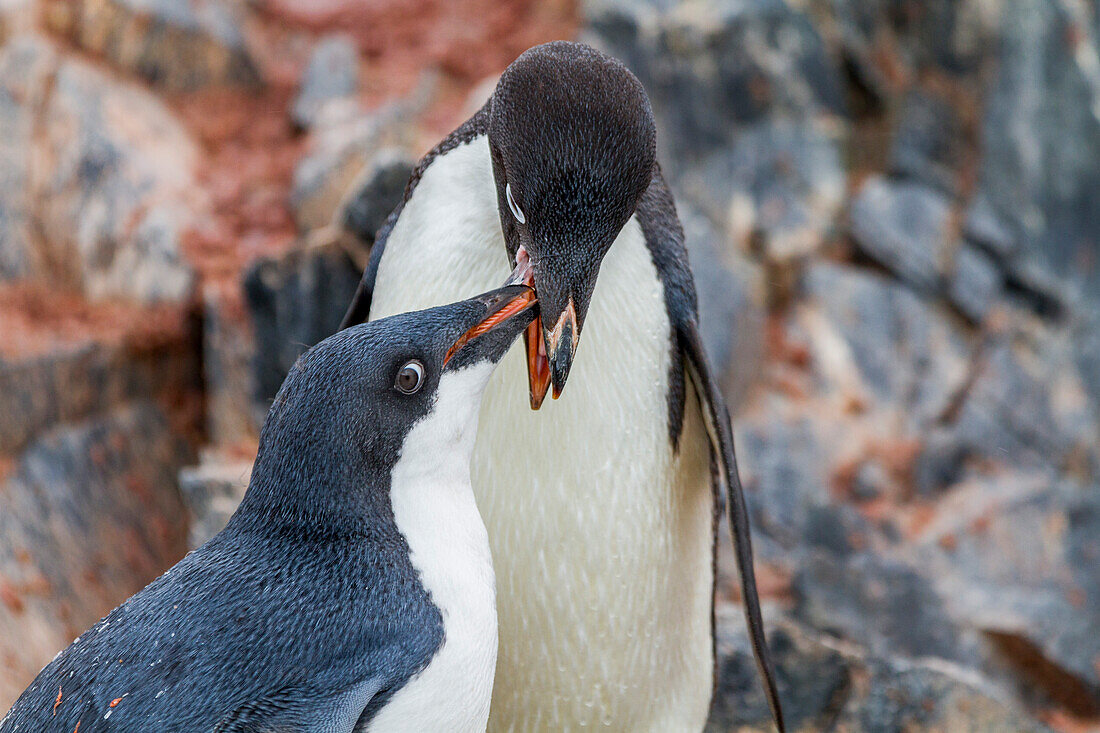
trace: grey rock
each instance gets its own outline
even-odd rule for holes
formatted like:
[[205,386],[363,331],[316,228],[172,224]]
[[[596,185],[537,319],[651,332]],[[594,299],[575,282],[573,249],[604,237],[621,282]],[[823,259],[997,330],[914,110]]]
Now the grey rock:
[[41,256],[34,238],[37,221],[31,188],[31,160],[29,155],[45,101],[47,86],[57,64],[57,53],[54,47],[43,39],[27,36],[14,39],[0,50],[0,281],[25,277],[41,267],[39,260]]
[[872,659],[860,675],[844,709],[834,722],[838,730],[859,731],[970,731],[976,733],[997,733],[1010,730],[1022,733],[1049,731],[1047,727],[1032,718],[1003,691],[969,668],[933,660],[915,663],[888,658]]
[[748,126],[731,147],[714,152],[682,176],[677,185],[683,194],[730,233],[736,248],[744,252],[754,247],[769,261],[783,263],[811,255],[821,247],[841,207],[846,187],[846,174],[841,162],[838,135],[827,124],[773,119]]
[[1073,339],[1074,349],[1074,359],[1092,403],[1092,410],[1100,424],[1100,313],[1093,313],[1082,317],[1081,322],[1075,326],[1075,331]]
[[176,470],[194,459],[186,444],[174,434],[164,413],[148,401],[137,401],[78,424],[62,426],[37,436],[0,481],[5,508],[0,513],[0,652],[6,674],[0,675],[0,698],[7,704],[59,650],[118,603],[139,590],[185,553],[187,526],[175,481]]
[[117,67],[137,74],[153,85],[169,91],[188,91],[220,84],[235,84],[251,87],[261,86],[260,74],[241,33],[243,7],[240,3],[209,0],[48,0],[45,16],[50,30],[68,37],[81,48],[106,58]]
[[937,191],[917,183],[898,182],[875,176],[866,180],[851,205],[850,214],[851,234],[860,251],[889,270],[901,280],[924,292],[935,292],[941,287],[948,220],[951,209],[949,200]]
[[[41,132],[42,146],[37,152],[47,163],[33,193],[43,202],[39,214],[43,245],[53,251],[44,259],[60,264],[57,275],[78,285],[92,299],[122,296],[145,302],[187,299],[193,285],[193,273],[180,254],[181,230],[190,223],[195,211],[195,169],[198,151],[182,127],[159,101],[137,86],[117,83],[98,70],[77,62],[62,62],[57,69],[44,113],[45,129]],[[114,123],[124,117],[126,125]]]
[[993,209],[993,206],[983,194],[979,193],[973,199],[967,211],[963,227],[965,238],[986,250],[1002,263],[1010,259],[1017,250],[1017,243],[1014,233],[1005,222],[1003,217]]
[[878,654],[959,659],[962,655],[959,634],[946,612],[935,588],[917,569],[903,562],[865,553],[842,557],[819,551],[805,558],[791,582],[796,604],[794,616],[802,622],[846,640],[858,642]]
[[1051,670],[1030,683],[1056,686],[1046,691],[1058,700],[1059,688],[1074,685],[1094,712],[1100,710],[1100,670],[1095,663],[1100,656],[1100,511],[1100,485],[1051,480],[1047,473],[1010,474],[968,483],[944,499],[921,537],[917,557],[947,603],[948,611],[957,622],[982,630],[994,643],[995,650],[1020,672],[1028,667]]
[[824,385],[861,402],[869,400],[900,412],[905,422],[917,428],[935,422],[949,406],[968,375],[969,345],[937,308],[899,284],[881,276],[834,264],[816,263],[808,268],[804,282],[809,309],[801,314],[811,339],[815,372]]
[[950,104],[945,100],[914,89],[905,96],[895,129],[888,162],[889,172],[896,177],[924,184],[949,195],[954,193],[963,151],[961,124]]
[[215,286],[208,286],[203,293],[203,322],[202,345],[206,429],[209,440],[215,445],[232,445],[253,440],[258,436],[262,417],[254,409],[253,396],[256,392],[253,369],[256,356],[256,345],[253,328],[239,294],[224,294]]
[[188,538],[189,546],[193,549],[203,544],[223,529],[243,498],[249,482],[252,466],[251,461],[229,459],[212,455],[204,455],[199,465],[182,469],[179,474],[179,485],[183,500],[189,511],[191,519]]
[[1054,374],[1038,362],[1023,358],[1008,338],[992,342],[982,358],[980,372],[967,392],[952,428],[952,439],[960,450],[1005,464],[1021,466],[1059,465],[1073,449],[1075,438],[1068,430],[1069,424],[1055,415],[1054,390]]
[[587,0],[581,9],[588,31],[584,37],[625,62],[645,86],[653,102],[666,161],[700,155],[728,146],[739,127],[775,115],[798,119],[843,113],[843,97],[837,71],[809,17],[781,0],[746,0],[716,3],[606,0]]
[[293,120],[299,127],[308,128],[323,105],[331,100],[352,97],[356,93],[358,85],[358,49],[354,40],[348,35],[331,35],[323,38],[316,44],[302,78],[298,95],[294,102],[292,113]]
[[326,105],[312,127],[310,149],[295,170],[291,194],[291,204],[299,229],[305,232],[332,224],[348,196],[356,197],[355,187],[372,176],[366,171],[379,157],[392,162],[395,150],[405,151],[404,156],[411,159],[412,129],[407,120],[411,113],[408,105],[394,105],[372,114],[365,114],[352,102],[346,100]]
[[255,410],[259,423],[291,367],[302,352],[336,331],[358,286],[361,272],[337,241],[316,246],[295,249],[278,258],[263,258],[251,265],[245,274],[243,284],[246,302],[255,332],[256,352],[253,364]]
[[1089,11],[1067,3],[1049,3],[1038,0],[1008,0],[999,15],[1001,37],[996,76],[987,97],[982,130],[982,159],[979,188],[1020,242],[1020,260],[1037,265],[1094,302],[1100,301],[1100,201],[1095,194],[1100,184],[1100,118],[1095,114],[1100,82],[1091,67],[1078,59],[1097,55],[1099,29],[1087,20]]
[[699,300],[700,326],[706,352],[712,367],[724,383],[728,406],[734,411],[759,375],[764,355],[764,286],[762,269],[746,259],[723,251],[721,236],[705,217],[681,207],[681,219],[684,225],[686,242]]
[[960,444],[951,430],[937,425],[923,436],[920,450],[914,462],[912,470],[912,483],[917,494],[922,497],[933,497],[957,482],[963,477],[968,450],[964,445]]
[[1003,283],[1003,276],[991,259],[980,251],[968,246],[963,246],[955,255],[954,267],[947,293],[948,297],[964,316],[973,322],[980,323],[984,318],[1000,293]]
[[[825,644],[810,632],[788,621],[768,629],[768,645],[776,672],[778,689],[788,730],[826,730],[834,714],[845,702],[852,684],[852,660]],[[771,731],[771,715],[765,699],[741,614],[725,605],[717,609],[717,682],[713,704],[706,730],[712,732],[742,730],[745,726]]]
[[31,277],[86,293],[92,299],[124,297],[146,302],[184,300],[190,293],[194,275],[180,255],[180,234],[204,204],[193,174],[199,151],[163,104],[140,87],[116,81],[84,62],[64,59],[50,43],[33,37],[18,39],[0,50],[0,157],[5,185],[0,204],[0,279]]
[[[735,422],[738,457],[752,521],[753,541],[759,557],[765,561],[783,566],[795,565],[807,545],[811,524],[821,525],[821,513],[831,502],[829,468],[837,431],[828,431],[824,425],[805,416],[790,417],[790,410],[777,400],[770,400],[743,415]],[[828,530],[826,526],[818,535],[824,543]]]
[[400,203],[416,162],[408,152],[399,148],[387,148],[379,151],[366,165],[351,186],[336,215],[343,228],[368,249],[373,243],[377,233]]
[[[1008,730],[1034,732],[1049,730],[1029,716],[1002,687],[971,668],[937,659],[910,660],[876,654],[856,645],[839,643],[782,615],[768,629],[769,647],[775,666],[779,695],[783,702],[788,731],[977,731],[995,733]],[[749,731],[763,733],[775,730],[759,682],[740,611],[721,604],[716,611],[718,676],[714,701],[706,729],[710,733]],[[773,619],[779,614],[768,608],[764,616]]]
[[193,333],[185,330],[155,343],[99,343],[88,341],[57,347],[47,352],[22,358],[0,356],[0,394],[4,394],[4,409],[0,411],[0,456],[17,454],[44,432],[64,423],[88,419],[135,400],[174,400],[199,394],[201,369]]

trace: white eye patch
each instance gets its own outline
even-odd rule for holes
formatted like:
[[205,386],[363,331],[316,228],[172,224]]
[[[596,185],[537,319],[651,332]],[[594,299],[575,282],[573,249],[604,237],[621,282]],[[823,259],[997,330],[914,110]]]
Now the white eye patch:
[[525,215],[516,203],[512,194],[510,183],[506,184],[506,198],[510,209],[517,221],[521,223],[525,223]]

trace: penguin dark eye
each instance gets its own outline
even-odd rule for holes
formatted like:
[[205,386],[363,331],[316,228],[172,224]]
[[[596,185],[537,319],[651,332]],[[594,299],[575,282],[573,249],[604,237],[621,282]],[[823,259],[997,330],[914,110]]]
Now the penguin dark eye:
[[417,391],[423,382],[424,372],[423,365],[418,361],[414,360],[406,363],[398,372],[395,383],[395,388],[401,392],[407,394],[411,394]]
[[521,209],[520,209],[513,196],[510,184],[509,182],[506,186],[506,198],[511,211],[516,219],[521,223],[525,223],[525,216]]

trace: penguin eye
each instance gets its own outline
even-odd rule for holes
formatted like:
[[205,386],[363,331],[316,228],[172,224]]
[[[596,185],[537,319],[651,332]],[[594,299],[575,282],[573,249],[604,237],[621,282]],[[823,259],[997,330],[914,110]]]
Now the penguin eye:
[[422,384],[424,375],[424,369],[422,364],[418,361],[412,360],[402,366],[397,375],[395,383],[395,388],[399,391],[405,394],[411,394],[417,391]]
[[518,222],[525,223],[525,216],[514,199],[511,188],[510,183],[506,183],[506,198],[511,211]]

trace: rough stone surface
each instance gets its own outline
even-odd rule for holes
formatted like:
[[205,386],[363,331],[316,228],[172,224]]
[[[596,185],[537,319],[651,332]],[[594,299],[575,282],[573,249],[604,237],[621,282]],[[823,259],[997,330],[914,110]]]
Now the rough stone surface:
[[915,567],[863,553],[842,559],[819,552],[811,555],[802,563],[792,582],[796,602],[795,617],[813,627],[825,630],[841,638],[857,641],[880,655],[898,654],[910,657],[936,657],[958,660],[962,655],[958,633],[951,623],[933,586]]
[[1043,473],[967,482],[945,499],[920,537],[916,556],[926,567],[953,617],[989,635],[995,653],[1023,672],[1030,669],[1035,678],[1024,675],[1023,682],[1043,690],[1051,698],[1080,714],[1100,713],[1100,613],[1100,485],[1053,481]]
[[812,330],[813,363],[825,385],[859,402],[871,398],[903,410],[909,423],[926,424],[939,418],[963,384],[968,372],[968,348],[965,341],[941,315],[940,311],[907,288],[877,275],[831,264],[814,264],[807,272],[805,287],[811,309],[800,314],[807,330]]
[[948,292],[948,297],[964,316],[975,322],[982,322],[1002,289],[1003,276],[989,256],[972,247],[962,247],[956,254]]
[[176,404],[199,389],[198,375],[201,368],[192,335],[185,330],[162,338],[129,339],[120,343],[84,341],[26,357],[0,356],[0,393],[5,396],[4,409],[0,411],[0,455],[15,455],[45,431],[63,423],[87,419],[126,401],[138,398]]
[[45,41],[30,39],[14,42],[0,51],[0,127],[10,135],[0,147],[7,181],[0,204],[0,227],[5,245],[0,260],[0,277],[36,277],[82,291],[94,300],[121,296],[144,302],[184,299],[190,292],[194,276],[180,254],[180,236],[204,201],[194,189],[197,148],[163,104],[138,87],[117,83],[92,66],[62,57]]
[[6,673],[0,676],[0,699],[11,701],[55,653],[124,598],[137,591],[186,552],[186,522],[179,521],[184,512],[175,483],[175,471],[190,458],[188,448],[173,435],[163,412],[148,402],[140,401],[76,425],[59,427],[36,437],[0,484],[5,510],[0,512],[0,658]]
[[846,183],[846,175],[841,165],[839,142],[824,124],[797,123],[786,120],[769,120],[747,127],[732,147],[713,153],[701,164],[683,175],[678,185],[687,197],[732,235],[734,244],[742,251],[757,249],[770,261],[783,262],[812,254],[821,247],[841,207]]
[[292,109],[293,120],[299,127],[308,128],[314,120],[321,107],[330,101],[354,96],[358,86],[358,49],[353,38],[343,35],[332,35],[322,38],[315,46],[302,78],[298,95]]
[[1100,156],[1100,118],[1096,108],[1100,85],[1100,73],[1095,64],[1098,45],[1100,30],[1095,23],[1095,9],[1072,3],[1048,3],[1041,0],[1009,0],[999,15],[1001,41],[998,48],[997,73],[990,89],[983,120],[980,190],[1019,240],[1023,258],[1060,277],[1095,302],[1100,302],[1100,200],[1094,195],[1100,185],[1100,170],[1094,163]]
[[763,358],[763,343],[765,287],[762,268],[742,256],[724,251],[722,238],[706,218],[683,207],[679,207],[699,302],[700,326],[706,351],[712,366],[723,379],[730,408],[734,408],[756,380]]
[[345,231],[349,232],[357,241],[369,248],[373,244],[376,234],[402,200],[404,191],[416,162],[406,151],[398,148],[389,148],[381,150],[370,160],[350,187],[335,216]]
[[[728,146],[739,126],[757,122],[773,115],[798,119],[837,114],[845,108],[838,73],[809,17],[781,0],[715,3],[612,0],[589,0],[582,5],[591,41],[626,63],[648,89],[657,116],[664,162],[680,161],[682,155],[695,156]],[[682,164],[668,167],[672,170],[682,170]]]
[[331,224],[346,195],[376,157],[386,150],[386,158],[391,158],[393,150],[410,150],[412,132],[404,117],[409,111],[404,105],[395,105],[370,115],[364,114],[350,101],[326,105],[323,116],[312,126],[310,151],[300,162],[295,170],[291,201],[297,223],[301,231],[308,231]]
[[211,85],[236,84],[254,87],[260,84],[259,72],[247,49],[241,32],[242,8],[237,2],[217,2],[213,0],[48,0],[44,15],[50,29],[69,38],[81,48],[102,56],[119,68],[138,75],[159,88],[172,91],[188,91]]
[[950,205],[944,196],[920,184],[897,182],[875,176],[864,182],[850,209],[850,225],[853,238],[862,253],[888,269],[903,281],[919,289],[931,292],[940,288],[945,258],[945,243]]
[[179,485],[183,500],[190,514],[191,520],[188,541],[190,548],[196,548],[210,539],[223,529],[243,498],[249,482],[253,462],[246,460],[236,460],[210,455],[204,455],[199,465],[182,469],[179,474]]
[[[775,666],[779,693],[784,703],[788,730],[805,732],[831,730],[853,733],[857,731],[978,731],[986,733],[1005,731],[1037,732],[1050,730],[1027,715],[1003,688],[971,669],[937,659],[905,660],[879,656],[857,645],[837,643],[791,620],[783,619],[770,628],[769,645]],[[758,679],[741,614],[728,606],[718,606],[718,677],[715,698],[707,728],[708,733],[775,730]]]
[[953,109],[947,101],[914,89],[905,96],[889,155],[888,170],[894,176],[924,184],[948,194],[955,193],[959,166],[963,153],[960,124]]
[[294,250],[279,258],[259,260],[248,269],[244,282],[246,302],[254,327],[257,348],[253,368],[257,415],[263,415],[292,365],[303,351],[336,331],[358,286],[361,273],[341,246],[334,242],[319,246]]

